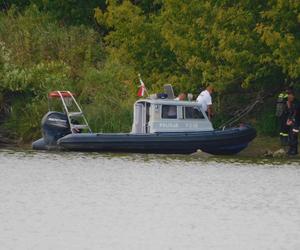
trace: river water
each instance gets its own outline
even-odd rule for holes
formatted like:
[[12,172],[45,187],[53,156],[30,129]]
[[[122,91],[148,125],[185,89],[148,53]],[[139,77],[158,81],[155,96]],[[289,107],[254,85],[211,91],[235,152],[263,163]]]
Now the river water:
[[240,160],[233,158],[212,158],[201,156],[175,156],[123,154],[64,153],[0,150],[0,249],[106,249],[134,250],[153,249],[157,250],[220,249],[289,249],[300,249],[300,162],[279,162]]

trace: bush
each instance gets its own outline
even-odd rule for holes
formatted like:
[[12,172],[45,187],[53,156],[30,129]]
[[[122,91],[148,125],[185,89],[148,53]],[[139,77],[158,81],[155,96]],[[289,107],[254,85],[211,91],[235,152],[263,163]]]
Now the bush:
[[88,69],[85,74],[84,78],[80,81],[79,86],[81,94],[80,101],[83,105],[86,111],[87,117],[93,130],[93,131],[110,132],[130,131],[132,120],[132,108],[136,98],[137,86],[131,79],[137,78],[134,71],[130,66],[118,64],[118,62],[112,61],[109,59],[104,67],[100,70],[93,68]]
[[9,115],[2,126],[8,130],[11,135],[18,137],[24,140],[29,140],[34,137],[39,133],[40,121],[43,115],[47,111],[46,104],[46,94],[52,90],[62,89],[76,90],[79,81],[85,77],[85,68],[92,67],[97,67],[105,57],[101,45],[101,40],[98,34],[93,30],[84,26],[72,27],[62,27],[53,19],[49,15],[42,13],[32,4],[24,13],[19,13],[13,8],[9,10],[7,14],[0,14],[0,77],[1,107],[5,103],[11,106]]

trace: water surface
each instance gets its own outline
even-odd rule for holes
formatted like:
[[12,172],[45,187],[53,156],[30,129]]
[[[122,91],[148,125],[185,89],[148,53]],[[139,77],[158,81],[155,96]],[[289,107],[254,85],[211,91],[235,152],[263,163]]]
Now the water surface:
[[126,249],[130,250],[153,249],[269,249],[300,249],[300,169],[299,162],[287,162],[259,160],[254,162],[249,159],[225,158],[213,158],[201,156],[173,156],[126,154],[62,153],[1,150],[0,156],[0,249]]

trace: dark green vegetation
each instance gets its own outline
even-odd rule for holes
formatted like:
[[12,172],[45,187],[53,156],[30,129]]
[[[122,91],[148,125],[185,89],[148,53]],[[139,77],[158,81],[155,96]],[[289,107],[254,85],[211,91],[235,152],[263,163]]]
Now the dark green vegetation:
[[233,116],[235,111],[246,107],[258,99],[258,103],[245,120],[251,120],[262,134],[276,134],[276,123],[274,115],[274,105],[277,94],[285,86],[292,84],[298,89],[300,85],[300,2],[296,0],[237,1],[231,0],[151,0],[134,0],[130,1],[112,0],[45,1],[39,0],[0,0],[0,110],[1,130],[13,137],[28,141],[40,135],[40,121],[47,108],[46,95],[49,90],[68,89],[77,93],[93,129],[97,131],[128,131],[131,125],[132,105],[136,98],[138,84],[137,73],[141,74],[150,92],[160,92],[164,83],[172,83],[176,92],[191,92],[196,96],[201,88],[208,84],[214,84],[219,92],[214,96],[216,113],[215,124],[217,125]]

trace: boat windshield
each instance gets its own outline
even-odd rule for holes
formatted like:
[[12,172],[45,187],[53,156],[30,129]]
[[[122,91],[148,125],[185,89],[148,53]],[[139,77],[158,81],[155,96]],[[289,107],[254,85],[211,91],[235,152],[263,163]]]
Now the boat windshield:
[[199,106],[194,106],[192,107],[184,107],[184,118],[187,119],[205,119],[204,115],[203,115],[202,111]]

